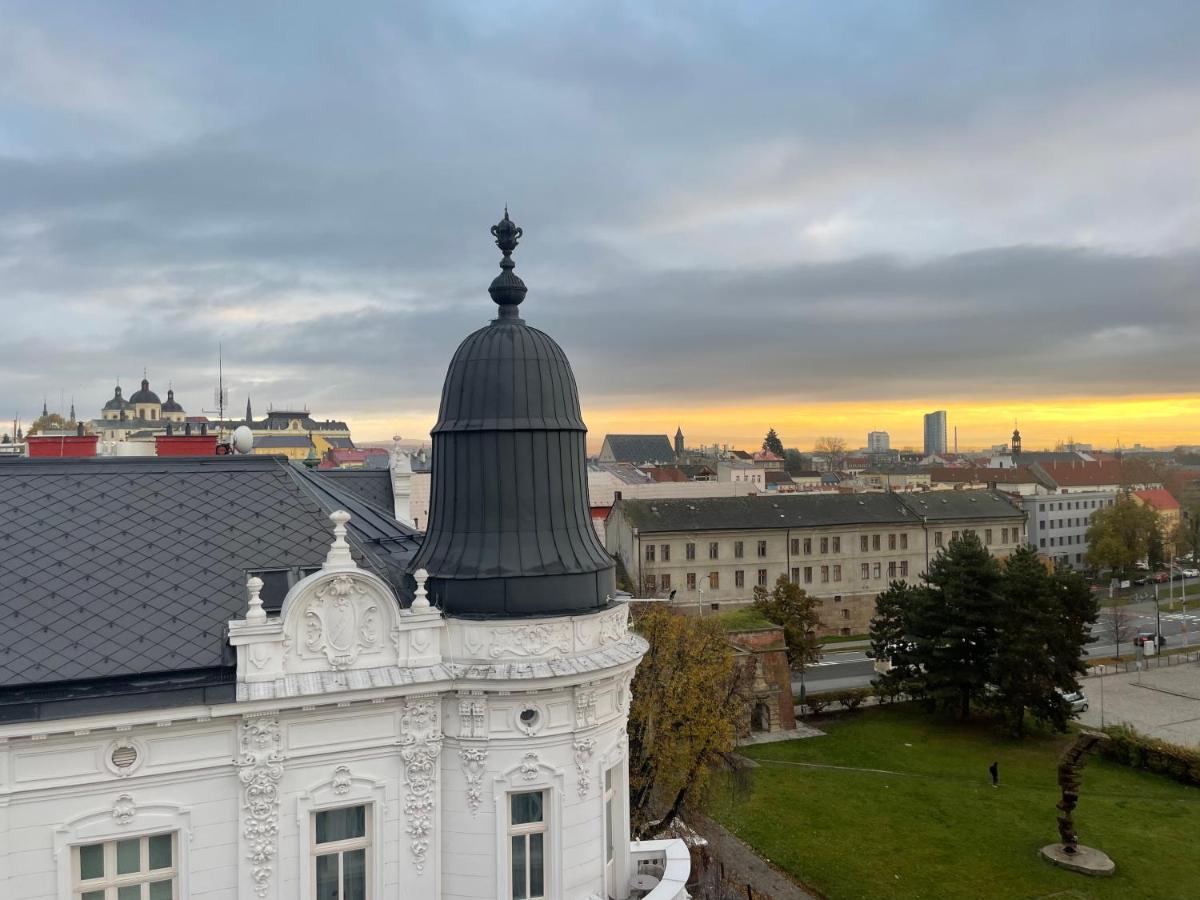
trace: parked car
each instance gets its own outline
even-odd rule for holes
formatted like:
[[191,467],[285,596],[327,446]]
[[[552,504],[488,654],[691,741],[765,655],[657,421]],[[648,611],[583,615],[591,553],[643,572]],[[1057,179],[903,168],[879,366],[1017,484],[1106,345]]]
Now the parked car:
[[1144,575],[1138,577],[1133,580],[1133,584],[1137,586],[1144,586],[1151,582],[1151,576]]
[[1187,578],[1200,578],[1200,569],[1188,567],[1181,570],[1184,577]]
[[[1148,642],[1154,644],[1155,636],[1154,632],[1139,632],[1132,641],[1137,646],[1142,646]],[[1166,642],[1166,638],[1161,634],[1157,634],[1157,646],[1162,647]]]
[[1165,572],[1158,572],[1151,576],[1150,579],[1153,583],[1166,583],[1170,581],[1170,575]]
[[1085,695],[1081,690],[1080,692],[1062,693],[1063,700],[1069,704],[1072,715],[1088,711],[1089,706],[1088,701]]

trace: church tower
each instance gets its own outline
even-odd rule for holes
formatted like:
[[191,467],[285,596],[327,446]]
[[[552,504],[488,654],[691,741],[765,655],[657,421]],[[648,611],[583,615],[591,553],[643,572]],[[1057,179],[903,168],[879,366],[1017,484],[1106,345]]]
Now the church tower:
[[684,455],[684,436],[680,426],[678,426],[674,438],[674,451],[678,462],[678,460]]
[[1011,445],[1011,455],[1015,458],[1019,456],[1021,452],[1021,436],[1019,431],[1014,424],[1014,430],[1012,434]]

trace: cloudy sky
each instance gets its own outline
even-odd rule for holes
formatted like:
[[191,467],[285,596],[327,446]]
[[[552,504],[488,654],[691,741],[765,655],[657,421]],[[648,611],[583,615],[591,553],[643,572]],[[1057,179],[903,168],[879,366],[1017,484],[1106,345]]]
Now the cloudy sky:
[[117,381],[134,387],[145,368],[160,394],[170,381],[189,413],[211,407],[220,341],[232,406],[306,403],[316,414],[347,418],[359,440],[428,434],[447,361],[460,338],[493,315],[486,290],[499,258],[487,232],[506,204],[527,235],[515,258],[530,291],[522,314],[561,342],[574,364],[594,445],[605,431],[668,431],[749,446],[771,425],[793,446],[833,432],[858,446],[871,428],[891,430],[894,445],[920,442],[920,413],[945,407],[964,447],[1003,441],[1017,418],[1031,447],[1060,440],[1200,442],[1200,114],[1200,3],[545,3],[4,3],[0,10],[0,416],[28,418],[72,395],[80,413],[96,414]]

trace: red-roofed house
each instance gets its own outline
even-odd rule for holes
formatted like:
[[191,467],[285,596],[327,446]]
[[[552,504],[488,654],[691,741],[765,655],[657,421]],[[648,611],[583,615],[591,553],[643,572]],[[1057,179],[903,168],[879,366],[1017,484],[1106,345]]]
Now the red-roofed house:
[[1158,515],[1161,532],[1165,538],[1169,538],[1179,526],[1181,517],[1181,508],[1179,502],[1164,488],[1158,488],[1132,492],[1131,497],[1134,501],[1153,508]]

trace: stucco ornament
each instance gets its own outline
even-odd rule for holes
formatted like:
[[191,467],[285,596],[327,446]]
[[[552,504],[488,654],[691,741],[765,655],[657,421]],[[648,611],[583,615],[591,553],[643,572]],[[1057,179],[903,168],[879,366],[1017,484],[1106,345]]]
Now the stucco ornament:
[[531,782],[537,779],[539,772],[539,766],[540,764],[538,756],[535,752],[528,752],[523,758],[519,766],[519,771],[524,779]]
[[369,591],[350,574],[339,574],[318,588],[305,609],[305,645],[309,650],[324,654],[332,668],[336,670],[346,669],[354,665],[361,651],[378,647],[380,640],[377,604]]
[[487,751],[486,747],[461,747],[459,753],[467,786],[466,791],[467,802],[473,816],[477,815],[482,802],[482,780],[486,771],[487,759]]
[[492,659],[508,656],[519,657],[546,656],[554,652],[569,654],[573,649],[571,626],[567,623],[536,623],[525,625],[503,627],[491,629],[492,637],[487,653]]
[[593,690],[577,689],[575,698],[576,706],[576,728],[584,728],[595,724],[597,715],[597,703],[596,692]]
[[427,697],[413,699],[406,702],[401,718],[401,757],[403,761],[406,785],[405,804],[406,832],[410,838],[410,846],[417,874],[423,874],[429,849],[430,835],[433,829],[436,800],[436,775],[442,737],[436,699]]
[[113,819],[119,824],[124,825],[129,823],[134,817],[137,811],[136,806],[132,798],[129,794],[121,794],[116,799],[113,806],[111,814]]
[[603,615],[600,621],[600,640],[602,644],[617,642],[624,639],[628,631],[628,623],[627,610],[619,609]]
[[574,749],[575,761],[578,774],[578,793],[581,798],[587,796],[591,786],[591,778],[588,765],[594,751],[595,741],[590,738],[574,740]]
[[243,786],[243,833],[248,845],[247,855],[252,864],[251,872],[256,895],[262,899],[268,895],[278,832],[279,786],[283,773],[279,721],[273,717],[248,718],[241,723],[240,734],[239,776]]
[[343,795],[349,792],[352,784],[352,776],[348,766],[342,765],[335,768],[331,780],[332,789],[336,794]]
[[485,717],[486,713],[486,702],[483,697],[460,700],[459,707],[460,730],[459,735],[464,738],[486,738],[487,734]]

